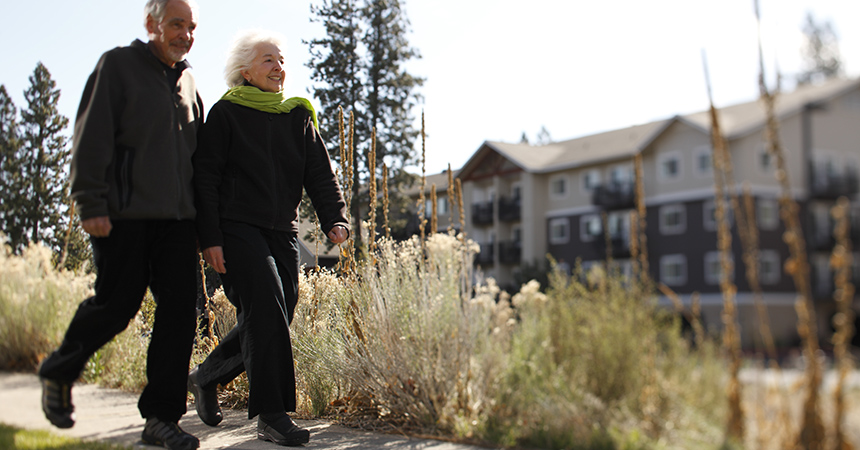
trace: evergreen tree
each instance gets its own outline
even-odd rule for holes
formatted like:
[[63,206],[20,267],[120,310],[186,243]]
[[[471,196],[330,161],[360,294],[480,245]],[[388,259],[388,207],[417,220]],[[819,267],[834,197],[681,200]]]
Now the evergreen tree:
[[69,222],[68,205],[68,176],[66,171],[70,152],[67,145],[66,137],[61,134],[68,124],[68,119],[58,113],[57,106],[60,92],[46,67],[40,61],[30,77],[30,86],[24,93],[28,106],[21,112],[23,135],[23,150],[25,157],[22,166],[23,177],[26,181],[22,194],[23,203],[20,210],[24,233],[21,241],[17,243],[17,249],[32,242],[43,242],[57,252],[61,251]]
[[809,12],[803,31],[805,38],[805,44],[802,52],[805,68],[797,77],[797,82],[802,85],[837,77],[842,74],[842,65],[837,36],[830,22],[817,23],[813,15]]
[[17,120],[18,112],[4,85],[0,85],[0,229],[9,241],[14,250],[20,249],[20,244],[23,240],[23,223],[22,216],[24,179],[21,165],[23,160],[22,143],[19,133],[19,125]]
[[421,101],[421,96],[414,91],[423,84],[424,79],[409,74],[404,67],[405,63],[414,58],[420,58],[418,51],[410,46],[406,37],[409,23],[399,0],[367,0],[363,10],[363,15],[368,26],[363,38],[369,61],[366,80],[367,113],[371,128],[376,130],[377,143],[375,167],[380,167],[383,162],[388,165],[390,177],[389,186],[394,186],[389,198],[393,210],[391,227],[393,234],[402,237],[400,232],[407,223],[410,199],[398,193],[415,182],[415,177],[404,170],[407,166],[416,165],[419,158],[414,145],[420,133],[412,125],[416,119],[411,110]]
[[[340,161],[337,143],[337,108],[342,106],[347,117],[351,111],[355,116],[355,133],[352,214],[354,221],[354,237],[360,238],[360,204],[367,204],[367,199],[359,196],[367,191],[366,181],[370,170],[377,170],[384,160],[390,168],[391,204],[393,208],[404,209],[407,199],[397,194],[414,182],[414,178],[404,168],[417,162],[415,143],[419,133],[413,126],[415,119],[411,109],[421,100],[414,90],[423,84],[423,79],[410,75],[403,66],[410,59],[420,57],[417,51],[409,46],[406,37],[408,22],[398,0],[348,0],[323,0],[322,6],[310,10],[325,26],[327,38],[310,41],[311,58],[307,65],[312,71],[315,84],[314,93],[322,105],[325,125],[321,125],[323,133],[329,142],[330,153],[334,160]],[[377,140],[377,161],[367,161],[372,133],[375,127]]]
[[[312,59],[305,65],[312,70],[312,79],[315,83],[314,96],[320,101],[322,108],[319,115],[320,130],[327,143],[330,157],[344,167],[339,149],[339,122],[338,107],[343,109],[347,128],[349,113],[353,112],[355,129],[354,142],[368,142],[370,137],[361,100],[363,93],[362,75],[365,71],[365,62],[358,54],[360,36],[358,8],[356,0],[324,0],[319,7],[311,6],[312,21],[323,23],[327,37],[307,42]],[[361,185],[360,170],[354,170],[353,175],[353,185],[352,198],[358,199]],[[301,217],[306,218],[314,217],[313,209],[305,194],[301,207]],[[356,145],[352,159],[361,167],[366,167],[361,158],[361,153]],[[353,200],[351,213],[353,217],[360,217],[359,202]],[[353,232],[354,237],[360,240],[360,222],[356,222]],[[302,236],[309,241],[311,236]]]

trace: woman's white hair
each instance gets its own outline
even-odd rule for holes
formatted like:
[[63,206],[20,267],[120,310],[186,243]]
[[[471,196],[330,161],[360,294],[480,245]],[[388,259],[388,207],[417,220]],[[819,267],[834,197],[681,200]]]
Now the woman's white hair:
[[[147,19],[151,16],[155,21],[160,23],[164,17],[166,7],[170,0],[148,0],[144,9],[144,26],[146,26]],[[196,12],[199,8],[195,0],[179,0],[189,5],[192,10]]]
[[266,30],[253,29],[240,32],[237,34],[227,54],[227,59],[224,71],[225,79],[229,87],[240,86],[246,81],[241,72],[250,67],[256,55],[256,46],[261,43],[266,43],[274,45],[283,51],[285,47],[284,44],[285,40],[281,34]]

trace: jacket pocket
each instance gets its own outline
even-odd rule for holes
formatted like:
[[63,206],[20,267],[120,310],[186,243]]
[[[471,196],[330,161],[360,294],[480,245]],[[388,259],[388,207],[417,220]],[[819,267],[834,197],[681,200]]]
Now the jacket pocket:
[[129,146],[119,145],[116,149],[115,178],[117,185],[118,210],[122,211],[130,205],[133,187],[133,168],[135,152],[134,148]]

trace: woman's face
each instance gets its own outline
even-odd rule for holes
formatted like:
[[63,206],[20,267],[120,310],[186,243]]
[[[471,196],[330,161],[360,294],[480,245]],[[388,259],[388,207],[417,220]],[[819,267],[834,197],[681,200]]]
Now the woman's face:
[[270,43],[258,43],[255,48],[255,56],[250,66],[241,72],[244,78],[254,86],[264,91],[271,92],[278,92],[282,90],[285,76],[285,72],[283,68],[284,59],[279,48],[275,45]]

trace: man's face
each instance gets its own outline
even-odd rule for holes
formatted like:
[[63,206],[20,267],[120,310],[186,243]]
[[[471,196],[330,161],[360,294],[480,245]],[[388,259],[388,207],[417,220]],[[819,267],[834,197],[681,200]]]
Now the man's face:
[[184,60],[194,41],[193,33],[197,25],[196,14],[187,3],[179,0],[170,0],[165,9],[164,17],[160,22],[156,22],[150,15],[147,19],[146,26],[150,39],[152,49],[156,56],[164,63],[172,67],[178,62]]

